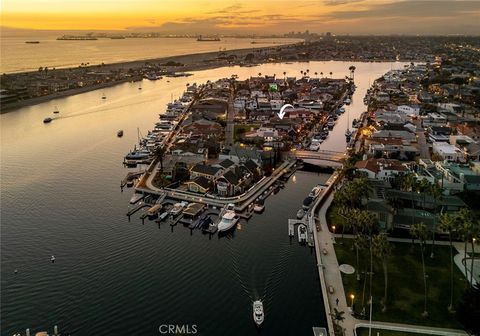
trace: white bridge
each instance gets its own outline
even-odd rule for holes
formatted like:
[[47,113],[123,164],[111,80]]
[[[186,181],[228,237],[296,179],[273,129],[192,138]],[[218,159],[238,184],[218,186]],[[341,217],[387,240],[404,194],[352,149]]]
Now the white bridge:
[[300,159],[307,163],[323,166],[338,167],[342,166],[342,162],[346,155],[344,152],[331,151],[327,150],[311,151],[302,150],[298,150],[294,152],[294,156],[298,159]]

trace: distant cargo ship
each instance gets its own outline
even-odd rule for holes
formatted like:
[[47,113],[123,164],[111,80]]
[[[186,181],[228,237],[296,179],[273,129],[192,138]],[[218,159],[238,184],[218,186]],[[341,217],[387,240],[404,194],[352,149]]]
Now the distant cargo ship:
[[91,36],[77,36],[69,35],[65,35],[58,38],[56,39],[59,40],[81,40],[79,41],[86,40],[99,40],[95,37]]
[[41,42],[39,41],[25,41],[25,43],[30,44],[38,44]]
[[220,41],[222,40],[218,37],[203,37],[200,35],[198,39],[197,37],[197,41],[208,42],[216,41]]

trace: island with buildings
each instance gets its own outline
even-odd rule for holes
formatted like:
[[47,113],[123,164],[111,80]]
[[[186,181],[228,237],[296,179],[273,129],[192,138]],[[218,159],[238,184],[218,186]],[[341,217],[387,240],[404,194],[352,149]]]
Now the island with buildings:
[[329,329],[339,335],[367,334],[371,329],[447,335],[465,335],[460,329],[474,330],[473,311],[466,308],[478,296],[479,264],[475,251],[480,230],[478,208],[480,185],[479,65],[463,61],[454,50],[451,54],[437,55],[427,62],[406,64],[403,69],[389,71],[375,81],[364,96],[365,112],[357,119],[350,120],[344,136],[346,152],[323,151],[322,144],[349,103],[356,88],[354,77],[355,67],[350,67],[350,76],[341,79],[329,78],[305,71],[300,78],[259,74],[241,81],[236,75],[213,82],[189,85],[182,97],[168,105],[153,128],[123,159],[126,166],[144,165],[145,170],[135,174],[129,173],[120,186],[134,186],[128,218],[140,211],[142,220],[149,218],[162,225],[182,224],[193,232],[198,229],[210,236],[234,229],[238,218],[247,219],[264,209],[264,199],[280,191],[295,171],[307,165],[313,165],[334,173],[324,185],[312,184],[313,190],[304,200],[296,219],[288,219],[288,235],[315,249],[319,276]]

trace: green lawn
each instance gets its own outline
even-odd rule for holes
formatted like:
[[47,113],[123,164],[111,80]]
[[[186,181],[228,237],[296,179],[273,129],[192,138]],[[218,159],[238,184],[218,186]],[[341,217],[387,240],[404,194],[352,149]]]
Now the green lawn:
[[245,133],[250,131],[252,127],[253,128],[255,129],[259,128],[260,125],[256,124],[235,124],[234,129],[234,137],[236,138],[243,135]]
[[[411,333],[407,332],[395,331],[380,329],[378,329],[372,328],[371,333],[372,336],[417,336],[426,335],[428,334]],[[358,328],[356,329],[357,333],[357,336],[368,336],[369,334],[369,328],[365,328],[361,327],[363,328]]]
[[[430,245],[427,246],[425,256],[428,298],[427,303],[428,318],[422,318],[424,293],[421,258],[419,245],[415,243],[413,251],[410,243],[392,243],[393,251],[388,262],[388,290],[389,294],[386,313],[382,313],[380,301],[384,293],[384,279],[383,270],[379,261],[374,259],[374,266],[372,286],[373,303],[373,320],[425,325],[450,328],[461,328],[454,315],[449,313],[447,309],[450,299],[450,258],[448,246],[435,246],[435,259],[429,258],[430,252]],[[357,313],[361,312],[363,307],[362,300],[364,284],[363,272],[369,264],[369,252],[360,253],[360,268],[362,276],[359,282],[356,278],[356,274],[348,275],[342,274],[347,299],[350,304],[350,294],[355,294],[355,309]],[[335,247],[339,264],[346,263],[356,267],[355,250],[352,250],[352,239],[338,239]],[[454,265],[454,306],[458,302],[466,285],[466,280]],[[364,301],[368,314],[369,282],[367,280]]]

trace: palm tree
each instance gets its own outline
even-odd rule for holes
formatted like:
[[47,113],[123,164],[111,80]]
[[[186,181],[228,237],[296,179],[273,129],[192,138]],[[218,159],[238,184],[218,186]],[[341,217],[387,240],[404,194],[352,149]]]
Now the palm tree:
[[320,73],[320,74],[323,79],[323,74],[325,73],[321,72]]
[[350,77],[353,81],[354,79],[354,75],[356,68],[356,67],[352,65],[352,66],[349,67],[350,73]]
[[431,251],[430,258],[434,258],[435,238],[437,219],[436,221],[437,207],[438,201],[442,199],[443,193],[443,192],[442,188],[441,188],[435,184],[430,184],[428,189],[427,190],[428,194],[434,199],[434,216],[432,232],[432,246]]
[[373,237],[373,251],[376,256],[382,261],[382,265],[384,273],[384,285],[385,283],[384,291],[383,306],[382,311],[385,312],[387,308],[387,301],[388,295],[387,297],[388,279],[387,260],[391,252],[392,248],[389,242],[386,233],[383,232]]
[[340,311],[336,308],[334,308],[330,315],[331,316],[336,327],[340,328],[340,323],[344,321],[346,317],[342,316],[345,314],[344,311]]
[[356,277],[357,281],[360,281],[361,280],[360,276],[359,263],[359,251],[363,249],[364,249],[365,245],[366,245],[366,241],[364,236],[360,234],[357,234],[354,236],[353,245],[356,251],[356,271],[357,275]]
[[480,233],[480,223],[477,221],[472,221],[471,240],[471,244],[472,250],[471,257],[470,278],[470,284],[473,285],[473,274],[474,270],[475,250],[475,241],[477,240]]
[[450,251],[450,304],[448,308],[449,312],[453,312],[453,262],[454,264],[453,257],[453,251],[452,234],[455,228],[455,223],[457,219],[456,216],[448,213],[445,213],[440,216],[440,226],[443,231],[448,232],[449,235]]
[[300,72],[303,78],[304,72],[302,69]]
[[423,223],[415,223],[410,228],[410,234],[415,237],[419,240],[421,250],[422,266],[423,271],[424,289],[424,311],[422,314],[423,317],[428,317],[427,304],[427,290],[425,265],[424,256],[424,248],[428,233],[427,226]]
[[163,171],[163,161],[166,150],[165,149],[163,146],[158,146],[155,150],[155,154],[160,162],[161,170],[162,173]]
[[332,78],[333,72],[329,72],[331,78]]
[[283,73],[284,77],[284,81],[286,78],[285,79],[287,72],[285,70]]
[[318,72],[314,72],[314,74],[317,78],[318,75]]
[[337,209],[338,214],[343,218],[342,229],[341,235],[342,241],[343,241],[345,229],[350,229],[352,225],[351,217],[350,213],[353,210],[344,204],[341,204]]
[[[467,262],[467,251],[468,241],[470,240],[473,229],[473,215],[471,211],[467,208],[463,208],[458,211],[456,226],[456,230],[459,236],[464,243],[464,255],[463,262],[465,269],[465,275],[468,281]],[[470,287],[472,286],[472,282],[470,282]]]
[[260,77],[263,75],[261,74],[263,73],[259,72],[258,75]]

